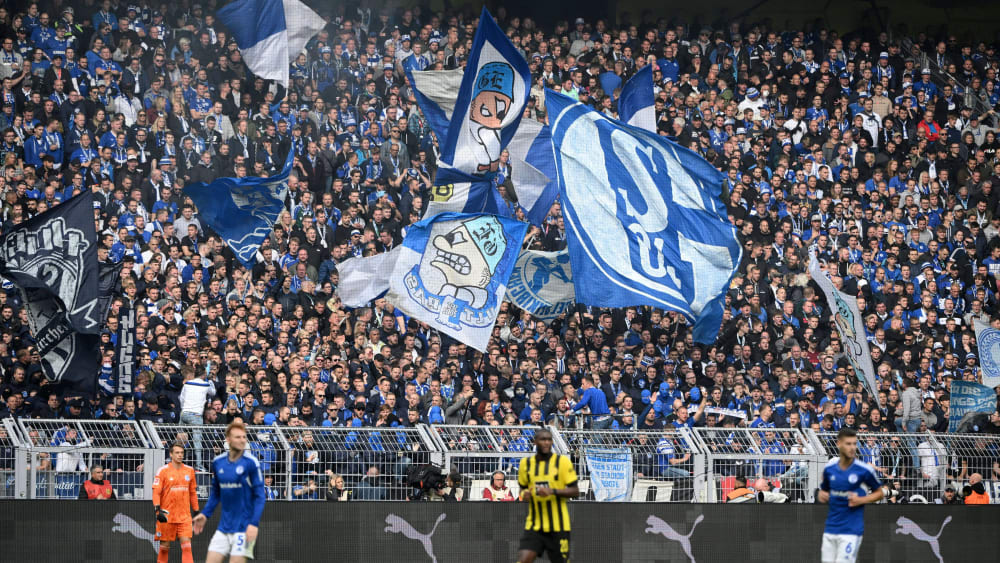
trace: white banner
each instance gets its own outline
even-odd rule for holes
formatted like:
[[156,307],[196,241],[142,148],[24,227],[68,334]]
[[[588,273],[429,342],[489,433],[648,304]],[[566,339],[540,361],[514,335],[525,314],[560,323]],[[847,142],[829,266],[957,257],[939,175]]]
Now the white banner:
[[719,407],[712,407],[710,406],[705,408],[705,414],[715,414],[727,417],[734,417],[746,420],[747,416],[746,411]]
[[631,449],[587,449],[586,454],[586,462],[596,502],[621,502],[630,500],[633,483],[633,461]]
[[345,306],[353,308],[363,307],[389,289],[389,274],[392,270],[403,246],[398,246],[389,252],[367,257],[349,259],[338,265],[339,281],[337,292]]
[[863,318],[858,308],[856,297],[838,291],[826,273],[821,270],[814,254],[810,254],[809,273],[824,292],[828,305],[832,308],[833,317],[842,340],[845,353],[855,371],[856,377],[866,388],[874,400],[878,403],[877,381],[866,336]]

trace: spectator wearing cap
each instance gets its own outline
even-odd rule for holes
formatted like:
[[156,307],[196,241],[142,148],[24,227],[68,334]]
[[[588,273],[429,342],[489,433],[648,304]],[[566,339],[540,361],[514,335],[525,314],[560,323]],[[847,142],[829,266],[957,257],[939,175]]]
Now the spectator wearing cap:
[[740,114],[744,114],[748,109],[753,111],[752,118],[754,120],[760,120],[762,117],[760,109],[767,104],[767,100],[762,97],[760,91],[755,87],[751,87],[747,89],[745,99],[740,102],[738,106],[738,110]]
[[397,63],[401,63],[407,59],[413,54],[411,36],[407,33],[400,35],[395,55],[395,60]]
[[920,70],[920,81],[913,84],[913,93],[924,92],[928,100],[933,99],[938,95],[938,88],[932,81],[932,73],[930,68],[925,67]]
[[962,499],[956,492],[955,488],[951,486],[947,486],[942,494],[941,498],[935,502],[940,504],[949,505],[959,505],[964,504]]

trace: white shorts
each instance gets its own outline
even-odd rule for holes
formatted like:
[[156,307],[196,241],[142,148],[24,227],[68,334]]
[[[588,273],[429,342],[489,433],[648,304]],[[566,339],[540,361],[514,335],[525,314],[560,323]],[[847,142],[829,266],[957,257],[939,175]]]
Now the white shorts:
[[253,545],[248,543],[244,533],[224,533],[216,530],[211,540],[209,546],[208,551],[225,555],[245,557],[249,559],[253,559]]
[[855,563],[862,540],[862,536],[858,535],[823,533],[822,543],[821,558],[823,563]]

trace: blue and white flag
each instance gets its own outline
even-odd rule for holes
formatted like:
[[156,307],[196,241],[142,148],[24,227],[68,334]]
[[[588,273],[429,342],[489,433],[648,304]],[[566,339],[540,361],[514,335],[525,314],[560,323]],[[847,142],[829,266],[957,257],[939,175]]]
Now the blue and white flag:
[[624,502],[630,500],[633,483],[633,458],[631,449],[589,448],[585,450],[585,457],[595,501],[602,502]]
[[289,65],[305,47],[308,41],[317,33],[325,27],[326,23],[319,15],[299,0],[238,0],[219,9],[218,18],[231,32],[249,69],[259,77],[278,81],[287,86],[289,78]]
[[951,383],[950,395],[949,432],[954,432],[958,431],[964,417],[969,414],[984,413],[991,413],[996,411],[997,405],[997,397],[993,388],[973,382],[960,381],[956,380]]
[[974,328],[977,336],[978,352],[982,376],[982,383],[991,389],[1000,386],[1000,331],[983,322],[976,320]]
[[270,232],[279,215],[284,208],[284,201],[288,188],[288,179],[294,159],[294,151],[289,151],[285,165],[280,173],[271,177],[219,178],[208,184],[197,182],[185,186],[183,190],[197,206],[200,220],[219,234],[236,255],[242,264],[248,267],[254,265],[256,252]]
[[[549,128],[536,120],[528,119],[521,121],[507,147],[510,156],[511,180],[518,199],[517,203],[524,211],[528,222],[541,227],[558,194],[558,186],[555,181],[555,163]],[[464,74],[462,69],[439,71],[407,72],[408,79],[418,103],[430,127],[440,140],[446,137]],[[473,191],[467,198],[461,194],[447,206],[433,205],[433,211],[478,212],[487,207],[494,196],[483,191]]]
[[416,100],[427,121],[428,125],[441,142],[446,136],[464,75],[464,69],[439,70],[416,72],[404,65],[404,70]]
[[461,172],[476,175],[488,175],[496,172],[501,152],[511,140],[520,122],[529,94],[531,76],[528,64],[484,7],[474,38],[468,61],[447,133],[441,140],[441,153],[439,160]]
[[528,225],[512,219],[482,214],[477,215],[444,213],[420,221],[409,228],[392,272],[387,299],[405,313],[437,329],[480,351],[486,350],[506,289],[509,277],[520,250]]
[[511,142],[507,147],[511,161],[511,178],[518,200],[517,204],[524,209],[526,218],[534,225],[541,227],[559,193],[555,160],[549,127],[535,120],[522,120]]
[[363,307],[389,290],[389,274],[393,271],[397,259],[403,247],[398,245],[390,251],[367,257],[355,257],[338,264],[337,269],[339,276],[339,281],[336,292],[345,306],[352,308]]
[[573,279],[586,281],[576,284],[576,302],[588,305],[606,307],[649,305],[679,312],[694,323],[693,339],[703,343],[715,342],[722,320],[724,293],[740,262],[742,250],[720,196],[724,175],[696,154],[656,134],[618,122],[559,93],[549,91],[546,96],[573,275]]
[[620,121],[651,132],[656,133],[656,117],[654,103],[654,88],[651,64],[647,64],[636,72],[626,83],[622,88],[618,106]]
[[516,306],[531,313],[535,317],[548,321],[570,311],[573,307],[575,295],[568,251],[548,252],[525,250],[520,254],[509,279],[507,287],[508,300]]
[[862,383],[879,406],[878,382],[871,355],[863,318],[858,306],[856,297],[842,292],[837,289],[826,273],[821,270],[815,254],[810,252],[809,272],[812,278],[822,290],[833,313],[833,317],[842,341],[842,347],[855,373],[856,378]]
[[464,213],[483,213],[510,216],[507,204],[493,184],[492,180],[464,173],[453,168],[444,165],[437,170],[434,183],[431,188],[425,217],[431,217],[437,214],[449,212]]

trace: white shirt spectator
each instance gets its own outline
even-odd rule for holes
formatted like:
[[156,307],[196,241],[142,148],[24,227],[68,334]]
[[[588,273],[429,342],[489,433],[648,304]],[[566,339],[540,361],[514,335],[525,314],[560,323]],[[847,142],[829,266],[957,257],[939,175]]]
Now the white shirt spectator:
[[59,452],[57,456],[56,472],[74,472],[78,471],[83,472],[87,471],[87,467],[82,454],[79,448],[86,447],[89,442],[85,441],[76,444],[66,441],[59,443],[59,447],[72,447],[76,449]]
[[923,479],[930,481],[940,480],[944,475],[945,465],[948,456],[943,452],[939,452],[929,441],[925,440],[917,446],[917,452],[920,462],[921,475]]
[[214,385],[206,381],[201,377],[196,377],[185,382],[180,393],[181,411],[185,413],[193,414],[199,417],[203,415],[204,410],[207,399],[215,396],[216,390]]

